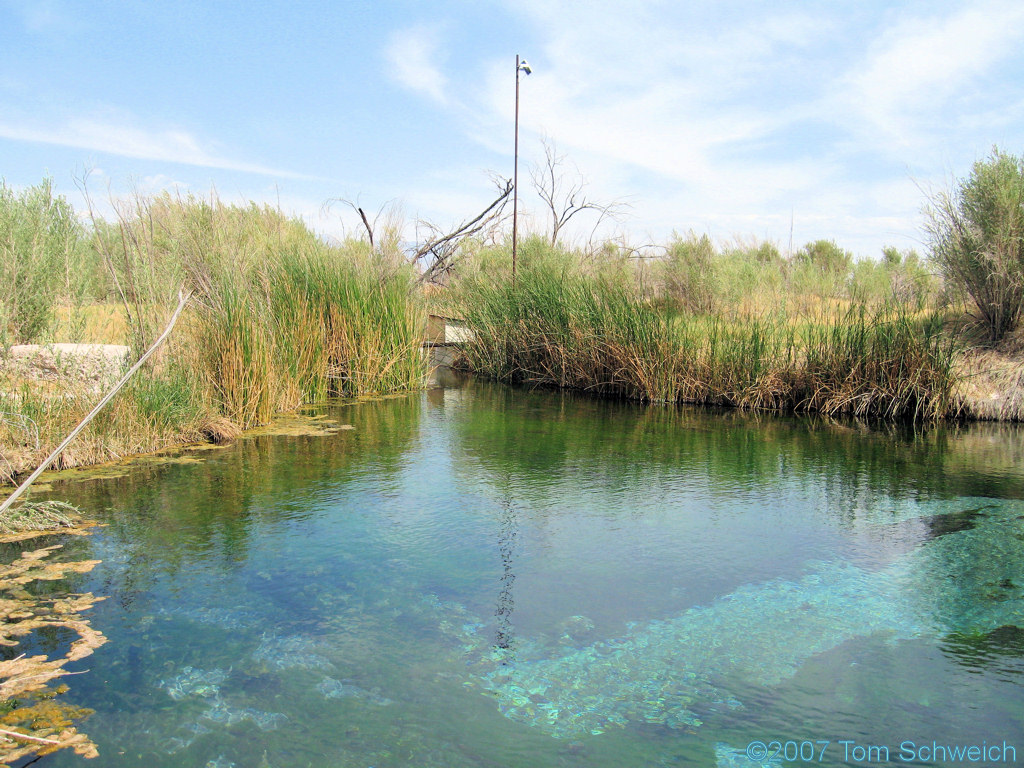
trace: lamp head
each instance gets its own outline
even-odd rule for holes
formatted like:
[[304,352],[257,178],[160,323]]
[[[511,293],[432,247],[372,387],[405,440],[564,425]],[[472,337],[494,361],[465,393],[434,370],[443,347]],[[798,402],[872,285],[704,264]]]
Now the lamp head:
[[530,75],[532,73],[532,69],[524,59],[520,64],[518,68],[519,70],[523,71],[526,75]]

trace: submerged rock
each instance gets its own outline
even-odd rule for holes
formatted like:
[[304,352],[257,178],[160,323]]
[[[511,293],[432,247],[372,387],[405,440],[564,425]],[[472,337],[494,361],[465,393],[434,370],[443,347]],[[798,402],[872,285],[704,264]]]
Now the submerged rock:
[[592,641],[596,631],[595,623],[585,616],[579,615],[574,615],[559,623],[556,629],[559,634],[559,643],[576,645]]
[[268,712],[251,708],[231,707],[224,699],[217,698],[209,709],[202,713],[201,717],[214,723],[224,725],[232,725],[245,721],[251,721],[262,731],[274,730],[284,721],[288,719],[284,713]]
[[378,706],[392,705],[393,701],[383,696],[376,690],[367,690],[349,682],[341,681],[326,676],[317,686],[317,690],[328,699],[352,698],[364,700],[371,704]]
[[170,697],[177,701],[191,697],[213,697],[218,695],[220,686],[228,677],[230,672],[219,668],[208,670],[187,666],[176,676],[168,680],[161,680],[159,686],[164,688]]
[[472,637],[466,631],[474,622],[448,622],[448,627],[462,626],[463,653],[482,656],[491,668],[480,675],[478,683],[496,697],[499,709],[505,716],[540,728],[556,737],[576,737],[634,723],[662,725],[674,729],[691,730],[703,724],[695,710],[742,706],[741,702],[716,688],[716,681],[734,673],[759,685],[773,685],[794,674],[803,662],[852,638],[885,632],[901,637],[916,637],[923,628],[910,618],[898,596],[901,574],[871,573],[851,565],[820,563],[798,581],[778,580],[744,586],[706,606],[694,607],[671,619],[632,624],[623,636],[595,642],[551,656],[529,659],[520,652],[513,654],[489,647],[483,634]]
[[[1024,587],[1019,580],[1019,565],[1024,559],[1018,507],[1012,506],[974,519],[972,526],[935,538],[881,570],[863,569],[845,561],[809,563],[803,576],[744,585],[707,605],[694,607],[667,619],[629,624],[623,636],[536,653],[541,646],[522,639],[513,650],[497,649],[464,608],[429,596],[425,603],[441,617],[440,630],[457,640],[476,684],[492,694],[505,717],[538,727],[556,737],[575,737],[629,724],[655,724],[686,731],[702,724],[696,713],[742,708],[741,701],[716,687],[724,680],[737,678],[761,686],[773,686],[794,675],[808,659],[858,637],[883,636],[893,641],[923,637],[940,638],[952,631],[973,634],[998,631],[1008,636],[1014,627],[1024,627]],[[565,635],[588,629],[585,617],[573,617],[557,629]]]
[[164,620],[193,622],[234,632],[240,630],[251,630],[260,624],[261,618],[257,611],[214,606],[165,607],[161,606],[150,616],[144,617],[144,621],[151,626],[157,618]]
[[259,645],[252,654],[251,658],[271,669],[282,670],[299,668],[323,670],[333,668],[333,663],[319,652],[321,648],[320,644],[309,638],[300,635],[280,636],[264,634]]

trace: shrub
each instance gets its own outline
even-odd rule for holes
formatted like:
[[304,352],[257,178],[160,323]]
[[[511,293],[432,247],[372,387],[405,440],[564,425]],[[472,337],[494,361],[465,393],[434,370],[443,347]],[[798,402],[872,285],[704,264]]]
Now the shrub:
[[0,343],[10,338],[16,343],[33,342],[50,327],[57,300],[77,290],[76,256],[82,241],[82,228],[71,207],[63,197],[53,195],[52,180],[48,179],[17,194],[4,183],[0,181],[0,284],[4,285],[0,299]]
[[989,157],[974,164],[971,174],[952,191],[936,194],[927,212],[931,256],[949,285],[963,294],[974,304],[991,341],[997,342],[1019,324],[1024,300],[1024,160],[995,148]]
[[717,288],[715,264],[716,248],[707,235],[697,236],[692,231],[685,239],[676,236],[668,247],[668,252],[663,264],[663,273],[662,277],[666,302],[693,313],[708,313],[715,308]]
[[814,295],[821,297],[837,297],[846,294],[853,258],[852,254],[838,246],[834,241],[821,239],[807,244],[793,254],[792,260],[791,287],[797,294]]

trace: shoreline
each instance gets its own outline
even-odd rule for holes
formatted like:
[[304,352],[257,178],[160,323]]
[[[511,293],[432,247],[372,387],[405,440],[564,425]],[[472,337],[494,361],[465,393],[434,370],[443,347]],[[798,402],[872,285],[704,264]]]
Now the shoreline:
[[[343,424],[331,427],[332,421],[324,416],[304,416],[301,411],[332,404],[353,404],[370,398],[339,399],[303,405],[293,410],[278,412],[268,424],[239,431],[223,440],[211,435],[204,440],[196,440],[197,432],[168,436],[150,449],[121,455],[111,446],[110,457],[93,462],[92,457],[104,455],[104,451],[68,449],[68,457],[61,456],[60,466],[43,474],[36,489],[46,487],[63,472],[95,472],[94,477],[115,477],[122,474],[117,468],[149,461],[159,462],[174,461],[181,452],[216,450],[237,440],[272,434],[329,434],[342,429],[356,429],[351,425]],[[989,349],[972,348],[960,353],[957,364],[960,406],[957,416],[938,420],[934,423],[966,422],[1024,423],[1024,361],[1019,356]],[[0,488],[13,488],[37,466],[25,457],[27,452],[0,445],[0,456],[12,471],[0,483]],[[740,407],[739,410],[792,414],[800,416],[817,414],[815,410],[797,411]],[[465,368],[434,366],[432,371],[447,370],[474,377],[478,375]],[[48,446],[42,444],[32,455],[47,456]],[[716,408],[731,406],[686,403],[690,406]],[[429,388],[430,380],[437,377],[429,373],[421,389]],[[403,396],[419,390],[410,389],[392,396]],[[591,392],[596,397],[608,399],[611,395]],[[570,387],[553,387],[553,389],[574,389]],[[886,421],[903,421],[899,419],[882,419]]]

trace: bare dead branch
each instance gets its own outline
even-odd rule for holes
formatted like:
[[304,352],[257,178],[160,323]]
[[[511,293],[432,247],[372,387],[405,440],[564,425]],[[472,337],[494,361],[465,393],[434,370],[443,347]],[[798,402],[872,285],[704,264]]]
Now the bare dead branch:
[[433,259],[419,277],[419,283],[439,282],[451,271],[457,260],[460,246],[467,239],[498,225],[503,217],[504,209],[513,190],[512,181],[505,179],[495,179],[499,194],[486,208],[473,218],[459,224],[447,231],[443,231],[431,223],[422,221],[418,224],[430,233],[414,252],[410,258],[413,263],[418,264],[429,258]]
[[551,223],[550,241],[552,246],[556,245],[560,234],[569,221],[585,210],[597,213],[597,220],[591,230],[591,241],[599,225],[608,218],[616,219],[623,215],[629,206],[621,201],[605,203],[592,200],[585,193],[587,183],[577,167],[573,164],[571,173],[566,170],[567,161],[565,155],[558,152],[553,142],[546,138],[542,140],[545,153],[544,166],[533,166],[530,171],[533,187],[547,208]]
[[358,212],[366,229],[368,234],[371,251],[374,249],[374,237],[373,230],[362,207],[357,207]]

